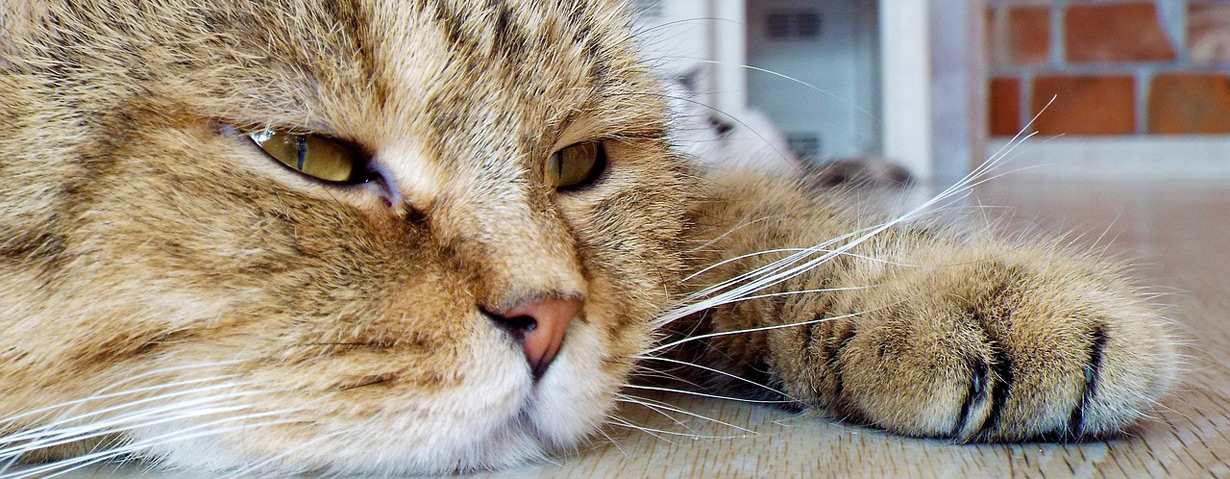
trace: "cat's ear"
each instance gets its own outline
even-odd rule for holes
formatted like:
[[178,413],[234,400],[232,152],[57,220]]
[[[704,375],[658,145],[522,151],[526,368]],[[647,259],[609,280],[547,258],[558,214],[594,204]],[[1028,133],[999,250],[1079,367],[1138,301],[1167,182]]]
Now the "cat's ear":
[[25,40],[32,29],[46,14],[48,3],[43,0],[7,0],[0,3],[0,69],[9,69],[12,64],[11,59],[20,49],[19,45]]

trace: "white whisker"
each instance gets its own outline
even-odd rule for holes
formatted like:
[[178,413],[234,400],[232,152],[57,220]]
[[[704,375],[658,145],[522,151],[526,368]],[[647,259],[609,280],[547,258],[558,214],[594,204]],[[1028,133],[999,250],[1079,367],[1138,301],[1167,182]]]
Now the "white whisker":
[[674,393],[703,397],[741,402],[763,404],[788,404],[793,401],[777,400],[757,400],[703,393],[694,391],[641,385],[625,385],[625,387],[633,389],[647,390]]
[[[660,408],[669,411],[712,422],[748,433],[754,435],[758,435],[755,431],[713,418],[681,409],[659,401],[655,401],[645,398],[641,398],[621,394],[619,395],[623,400],[651,408]],[[671,416],[665,415],[682,425],[684,424]],[[685,429],[688,426],[684,425]]]
[[650,404],[628,397],[621,398],[616,398],[615,401],[621,403],[637,405],[645,408],[668,419],[677,425],[687,430],[691,433],[696,434],[696,431],[680,420],[658,408]]
[[[218,407],[194,411],[191,415],[181,413],[158,417],[156,415],[164,412],[176,412],[184,407],[195,405],[191,404],[174,403],[165,407],[125,416],[118,420],[107,421],[66,429],[57,430],[49,437],[10,447],[0,450],[0,458],[22,455],[30,451],[48,448],[94,438],[164,423],[198,415],[228,413],[255,407],[247,404]],[[155,415],[156,419],[133,425],[129,425],[125,423],[144,418]]]
[[643,354],[650,354],[692,341],[736,334],[740,334],[793,327],[822,322],[854,317],[871,312],[877,311],[883,308],[878,309],[829,317],[819,318],[805,321],[737,330],[711,333],[695,336],[691,336],[658,346],[642,353]]
[[[815,293],[846,291],[854,291],[875,288],[877,285],[868,285],[870,286],[847,287],[814,289],[806,290],[790,291],[747,296],[739,299],[745,301],[771,297],[786,296]],[[799,325],[802,323],[794,323],[789,326]],[[832,318],[824,318],[827,319],[834,319]]]
[[[55,477],[94,464],[127,454],[137,453],[159,445],[260,427],[301,422],[292,419],[269,421],[220,429],[207,429],[211,427],[224,423],[285,414],[295,412],[302,409],[289,409],[221,419],[190,427],[185,429],[140,441],[130,443],[122,447],[79,456],[66,460],[29,469],[6,475],[0,475],[0,479],[22,479],[30,477]],[[190,434],[184,433],[205,428],[206,431]]]
[[685,251],[689,252],[694,252],[702,250],[741,229],[769,219],[767,216],[762,218],[742,223],[732,228],[720,235],[703,243],[703,244]]
[[47,430],[37,434],[24,434],[26,441],[0,450],[0,458],[10,458],[15,460],[28,452],[106,436],[191,417],[240,411],[254,407],[248,404],[224,406],[215,406],[209,409],[185,410],[196,406],[207,405],[220,401],[268,393],[272,391],[243,391],[197,398],[171,403],[154,408],[141,410],[101,421],[73,427]]
[[746,436],[712,436],[683,433],[678,432],[661,430],[633,424],[629,422],[625,421],[621,423],[615,423],[618,425],[650,434],[660,439],[674,444],[675,443],[659,436],[657,434],[685,437],[696,440],[703,439],[716,439],[721,440],[738,439]]
[[658,439],[673,445],[677,443],[663,437],[658,433],[672,435],[681,435],[678,433],[669,433],[665,431],[661,431],[637,425],[618,417],[610,417],[608,419],[609,423],[615,426],[639,431],[650,435]]
[[694,61],[700,63],[704,63],[722,66],[733,66],[753,71],[769,74],[795,83],[827,96],[841,104],[850,107],[856,111],[874,119],[878,120],[879,118],[876,114],[861,107],[848,100],[833,93],[791,76],[767,69],[746,64],[738,64],[702,58],[688,57],[681,56],[676,58],[684,59]]
[[[115,393],[103,394],[121,385],[126,384],[145,378],[161,374],[189,369],[203,368],[235,364],[241,361],[223,361],[211,363],[178,366],[159,369],[127,377],[122,380],[112,384],[97,391],[90,396],[83,398],[37,409],[6,418],[0,420],[0,424],[11,423],[23,418],[60,408],[81,404],[95,400],[115,397],[168,387],[170,385],[160,385],[123,391]],[[216,379],[225,379],[236,376],[235,373],[186,381],[185,384],[194,381],[206,381]]]
[[729,377],[764,389],[790,399],[798,401],[790,395],[776,389],[739,376],[734,374],[698,364],[668,358],[646,355],[633,355],[634,359],[648,360],[665,362],[693,367]]
[[[738,256],[717,262],[685,277],[681,282],[685,283],[705,273],[721,266],[745,259],[753,257],[776,253],[825,253],[834,252],[834,250],[818,248],[780,248],[776,249],[764,250]],[[844,253],[845,256],[853,257],[870,261],[903,266],[911,266],[892,262],[883,259],[851,253]],[[757,268],[754,272],[761,268]]]
[[[220,389],[233,388],[243,386],[249,383],[225,383],[219,385],[169,393],[142,399],[57,420],[42,426],[0,438],[0,444],[10,443],[16,441],[24,440],[28,437],[36,435],[42,431],[55,429],[60,426],[92,417],[104,415],[108,413],[130,408],[143,404],[159,401],[174,397],[200,393]],[[147,390],[161,389],[159,387],[141,388]],[[178,385],[191,383],[196,381],[185,381]],[[127,395],[126,393],[116,393],[116,396]]]

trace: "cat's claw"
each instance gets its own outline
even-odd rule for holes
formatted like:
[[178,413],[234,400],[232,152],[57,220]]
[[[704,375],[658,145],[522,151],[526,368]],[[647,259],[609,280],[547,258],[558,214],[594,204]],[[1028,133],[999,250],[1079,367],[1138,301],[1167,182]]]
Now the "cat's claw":
[[913,302],[880,303],[894,294],[865,295],[847,300],[846,305],[867,311],[851,320],[857,333],[835,359],[845,378],[834,408],[879,427],[908,435],[951,438],[961,442],[989,442],[1043,440],[1081,440],[1119,432],[1152,409],[1157,398],[1169,388],[1175,369],[1175,356],[1163,320],[1127,286],[1072,262],[1033,269],[1014,262],[993,261],[899,272],[882,286],[887,289],[913,287],[917,292],[924,281],[937,291]]

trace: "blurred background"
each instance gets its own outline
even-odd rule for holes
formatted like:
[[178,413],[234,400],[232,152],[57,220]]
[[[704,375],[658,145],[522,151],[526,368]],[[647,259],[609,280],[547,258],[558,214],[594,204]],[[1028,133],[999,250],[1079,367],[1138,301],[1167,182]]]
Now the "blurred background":
[[663,71],[681,81],[721,124],[753,127],[762,117],[776,129],[757,136],[779,137],[794,156],[810,163],[855,157],[883,158],[906,167],[920,183],[949,184],[1005,146],[1019,132],[1039,134],[1012,152],[1012,167],[1028,177],[1076,179],[1143,179],[1230,178],[1230,0],[637,0],[640,39]]

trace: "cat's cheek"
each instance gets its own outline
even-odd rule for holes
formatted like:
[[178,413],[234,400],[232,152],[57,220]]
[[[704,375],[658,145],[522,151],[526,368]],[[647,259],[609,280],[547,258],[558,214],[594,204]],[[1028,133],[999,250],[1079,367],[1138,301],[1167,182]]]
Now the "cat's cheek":
[[[523,419],[535,400],[535,385],[520,353],[500,332],[493,329],[470,338],[457,346],[467,351],[458,362],[465,379],[454,388],[429,393],[414,387],[398,397],[386,397],[374,402],[355,398],[333,401],[304,396],[303,407],[283,415],[257,411],[267,417],[252,422],[292,420],[286,429],[241,428],[242,422],[206,415],[135,429],[132,433],[134,443],[154,443],[149,452],[179,467],[217,471],[235,471],[250,467],[262,473],[283,474],[323,469],[340,473],[407,473],[427,471],[442,473],[513,466],[543,457],[543,441],[536,433],[536,427]],[[285,400],[257,407],[274,411],[288,408]],[[180,440],[164,441],[159,438],[179,436]],[[574,403],[565,407],[584,407]]]
[[[614,338],[592,318],[586,322],[574,322],[568,331],[565,346],[547,374],[535,384],[519,351],[498,329],[483,329],[457,346],[466,352],[456,360],[465,377],[456,387],[429,393],[417,388],[400,397],[365,403],[352,398],[337,403],[304,401],[312,406],[277,419],[296,419],[312,426],[282,430],[226,430],[233,422],[211,427],[211,415],[134,430],[133,441],[155,443],[150,452],[177,466],[218,471],[255,467],[259,472],[290,473],[322,469],[344,473],[423,472],[446,472],[509,467],[540,459],[546,454],[571,452],[597,429],[614,406],[614,396],[628,375],[629,363],[613,358],[626,356],[618,345],[630,338]],[[201,436],[170,442],[157,440],[184,431],[199,431]],[[355,410],[381,410],[379,421],[365,415],[355,416]]]

